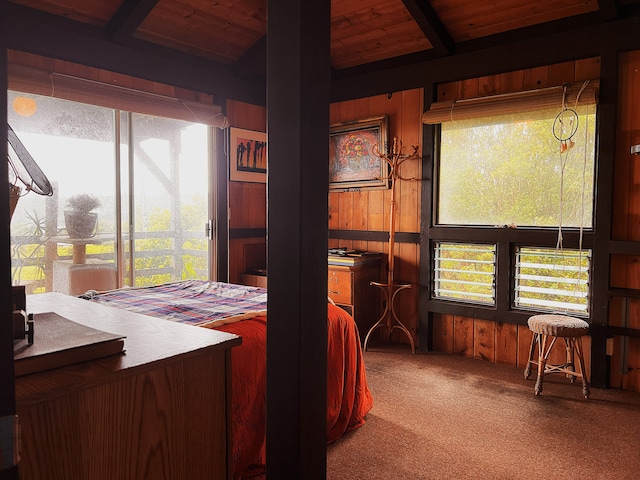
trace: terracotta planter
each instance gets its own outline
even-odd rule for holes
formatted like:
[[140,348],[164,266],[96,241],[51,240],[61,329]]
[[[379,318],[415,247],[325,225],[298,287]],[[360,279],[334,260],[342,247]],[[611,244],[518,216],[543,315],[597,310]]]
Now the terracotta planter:
[[66,230],[70,238],[80,239],[85,238],[90,238],[96,235],[98,214],[91,212],[88,213],[66,210],[64,214]]

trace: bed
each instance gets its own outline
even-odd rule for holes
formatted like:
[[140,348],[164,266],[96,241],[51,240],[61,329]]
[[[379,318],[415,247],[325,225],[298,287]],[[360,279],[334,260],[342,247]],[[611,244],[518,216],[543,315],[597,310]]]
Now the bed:
[[[189,280],[139,288],[128,288],[103,292],[90,291],[81,296],[91,301],[152,316],[205,328],[213,328],[242,336],[242,344],[232,350],[233,473],[236,479],[255,477],[264,473],[265,461],[266,371],[266,313],[267,297],[265,289],[219,282]],[[332,443],[344,434],[364,424],[365,416],[372,406],[372,398],[368,387],[357,328],[351,316],[346,311],[328,302],[327,399],[327,441]]]

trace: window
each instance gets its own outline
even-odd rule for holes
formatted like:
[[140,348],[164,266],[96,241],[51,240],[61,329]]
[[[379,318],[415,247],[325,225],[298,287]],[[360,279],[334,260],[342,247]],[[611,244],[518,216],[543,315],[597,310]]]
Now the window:
[[[442,123],[441,130],[437,223],[444,225],[470,225],[526,227],[592,227],[595,136],[595,106],[579,109],[579,117],[567,112],[556,119],[559,114],[557,110],[545,110],[527,114],[514,114]],[[577,123],[577,130],[568,142],[563,143],[554,136],[554,128],[558,128],[558,122]]]
[[[425,124],[440,124],[434,179],[434,218],[431,230],[436,238],[433,255],[433,298],[495,307],[505,313],[509,310],[563,312],[584,316],[589,314],[590,293],[591,251],[576,248],[593,235],[594,221],[596,154],[596,109],[599,84],[598,80],[577,84],[480,98],[437,102],[422,116]],[[562,246],[562,229],[579,232],[573,243]],[[556,229],[560,249],[548,248]],[[514,252],[510,263],[506,252]],[[498,257],[507,264],[496,265]],[[496,298],[506,299],[498,305]]]
[[[44,197],[31,192],[19,200],[11,222],[12,248],[12,280],[14,285],[26,285],[28,294],[49,291],[79,294],[89,289],[104,290],[124,285],[143,285],[190,278],[208,279],[208,242],[203,229],[209,217],[209,126],[151,115],[131,114],[112,109],[37,95],[28,95],[9,91],[8,120],[17,135],[53,184],[54,196]],[[71,195],[93,194],[100,202],[97,227],[88,238],[73,239],[65,225],[65,206]],[[28,96],[37,108],[27,116],[18,108],[13,108],[15,98]],[[120,210],[116,199],[120,191]],[[115,134],[120,124],[120,136]],[[119,148],[121,160],[115,154]]]
[[514,293],[515,291],[514,306],[529,309],[565,312],[584,315],[588,315],[589,298],[589,277],[591,262],[591,250],[553,249],[526,247],[519,247],[516,252]]
[[595,80],[581,83],[508,94],[436,103],[423,116],[423,123],[441,123],[438,179],[436,191],[436,224],[531,227],[592,227],[595,160],[595,117],[599,82]]
[[156,284],[184,279],[208,279],[208,242],[203,230],[208,218],[208,128],[204,125],[152,116],[133,114],[130,118],[132,127],[133,161],[130,171],[133,177],[131,199],[134,206],[133,218],[122,227],[133,241],[127,244],[128,273],[124,283],[139,286]]
[[[15,92],[8,92],[8,121],[21,141],[52,184],[54,192],[51,198],[25,192],[19,200],[11,222],[12,264],[12,281],[14,285],[25,285],[28,294],[54,290],[70,293],[56,282],[68,277],[69,270],[79,268],[74,265],[74,252],[78,263],[79,250],[86,255],[85,265],[93,265],[107,280],[98,286],[115,288],[114,202],[113,197],[115,187],[113,110],[53,98],[29,95],[37,109],[26,116],[18,107],[22,96]],[[88,193],[95,195],[101,203],[98,213],[97,230],[87,242],[70,239],[66,232],[64,211],[69,197]]]
[[473,302],[491,305],[495,305],[495,283],[496,245],[488,245],[453,243],[435,243],[434,254],[435,263],[434,272],[434,298]]

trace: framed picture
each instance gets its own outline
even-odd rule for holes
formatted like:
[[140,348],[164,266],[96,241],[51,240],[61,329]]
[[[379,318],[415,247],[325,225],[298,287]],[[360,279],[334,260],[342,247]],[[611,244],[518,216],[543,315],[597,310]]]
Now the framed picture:
[[388,164],[379,158],[375,153],[386,153],[388,148],[388,119],[386,115],[353,122],[330,125],[329,153],[329,186],[330,190],[349,190],[389,188]]
[[266,133],[247,130],[230,127],[229,156],[229,169],[231,181],[239,181],[259,183],[266,183],[267,163],[267,140]]

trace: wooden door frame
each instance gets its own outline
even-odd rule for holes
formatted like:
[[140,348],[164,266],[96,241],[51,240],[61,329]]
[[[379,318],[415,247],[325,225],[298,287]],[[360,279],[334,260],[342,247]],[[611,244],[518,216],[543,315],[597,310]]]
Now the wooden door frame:
[[[0,198],[4,199],[0,208],[0,224],[8,226],[0,230],[0,272],[2,276],[0,282],[0,304],[2,308],[0,315],[0,417],[11,416],[15,415],[15,383],[13,365],[13,335],[11,273],[10,242],[10,224],[8,180],[8,168],[0,168]],[[7,0],[0,0],[0,90],[2,94],[0,104],[7,105],[7,63],[6,12],[8,4]],[[0,108],[0,122],[2,134],[2,138],[7,139],[7,108]],[[0,479],[18,479],[18,467],[13,467],[5,470],[0,470]],[[1,141],[0,146],[0,158],[7,159],[7,141]]]

